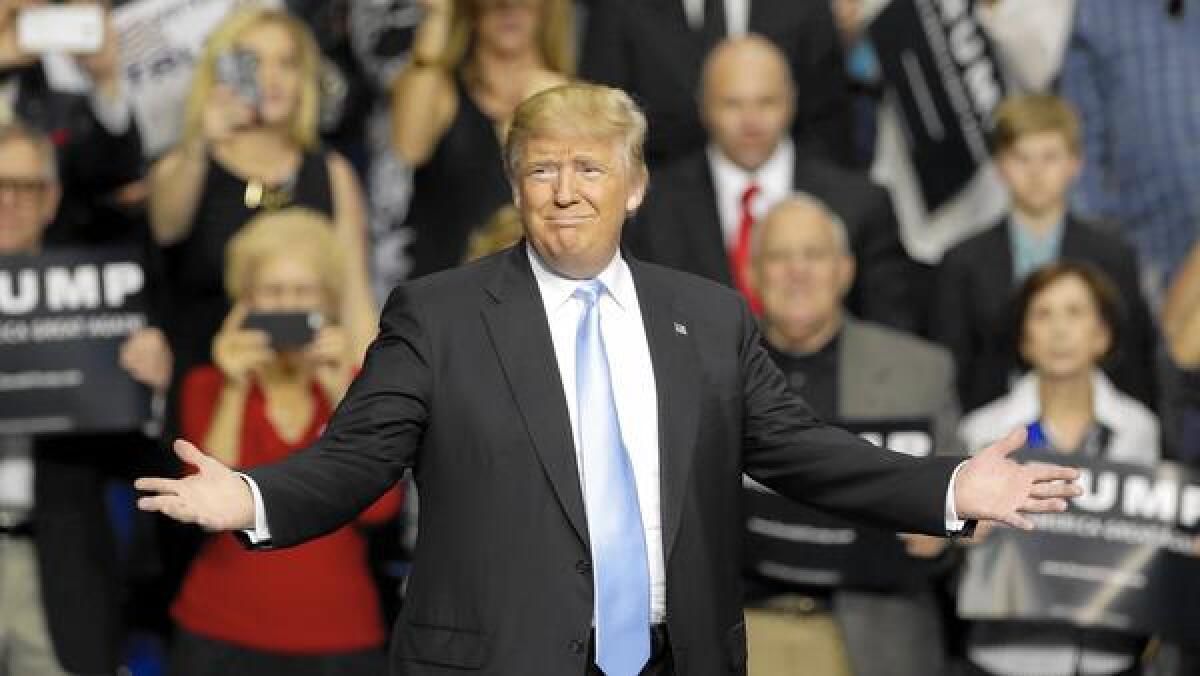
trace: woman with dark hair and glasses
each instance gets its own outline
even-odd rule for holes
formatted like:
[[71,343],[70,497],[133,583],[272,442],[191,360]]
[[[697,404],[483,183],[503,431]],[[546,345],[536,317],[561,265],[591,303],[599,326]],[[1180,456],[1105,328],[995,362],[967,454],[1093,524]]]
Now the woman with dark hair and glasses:
[[[1059,262],[1034,271],[1021,287],[1016,300],[1014,318],[1017,352],[1030,370],[1012,384],[1009,393],[965,416],[959,430],[965,444],[973,453],[992,441],[996,430],[1026,426],[1029,447],[1123,463],[1154,465],[1160,457],[1158,420],[1143,404],[1117,389],[1099,367],[1116,346],[1117,295],[1108,279],[1091,265],[1075,262]],[[1105,676],[1141,673],[1137,659],[1144,637],[1109,631],[1079,629],[1063,624],[1004,621],[974,621],[968,634],[969,673],[1003,676]],[[975,548],[969,552],[959,599],[960,609],[969,609],[979,600],[1006,594],[1006,582],[997,572],[1005,558],[993,549]]]

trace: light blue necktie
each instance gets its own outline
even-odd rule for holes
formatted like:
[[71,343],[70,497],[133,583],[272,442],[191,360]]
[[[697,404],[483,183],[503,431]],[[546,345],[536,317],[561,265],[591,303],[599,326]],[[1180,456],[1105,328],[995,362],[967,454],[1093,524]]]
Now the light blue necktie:
[[578,328],[576,350],[576,382],[587,519],[592,551],[595,594],[596,665],[608,676],[637,676],[650,656],[649,613],[650,588],[645,539],[631,463],[622,441],[605,349],[600,327],[598,300],[606,289],[600,280],[591,280],[577,288],[574,294],[584,302],[584,308]]

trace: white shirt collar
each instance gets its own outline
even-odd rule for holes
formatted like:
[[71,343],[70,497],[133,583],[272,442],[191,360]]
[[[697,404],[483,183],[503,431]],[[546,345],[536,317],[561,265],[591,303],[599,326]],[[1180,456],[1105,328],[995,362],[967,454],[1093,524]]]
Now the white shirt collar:
[[[530,242],[526,242],[526,251],[548,316],[551,316],[569,300],[583,281],[562,276],[549,268]],[[625,310],[637,308],[636,293],[631,271],[618,250],[611,261],[596,277],[605,287],[617,306]]]
[[743,186],[753,180],[757,180],[764,190],[771,188],[782,188],[790,191],[790,184],[795,162],[795,147],[791,137],[784,137],[766,162],[755,171],[747,171],[736,164],[723,153],[715,143],[710,143],[707,147],[707,153],[714,177],[718,184],[731,184]]
[[754,200],[752,211],[756,220],[761,219],[771,206],[789,196],[794,190],[793,184],[796,153],[794,143],[790,137],[785,137],[762,166],[752,172],[746,171],[731,160],[714,144],[710,143],[706,150],[709,165],[713,179],[719,217],[727,246],[735,240],[739,223],[741,196],[750,182],[757,182],[760,188],[759,197]]
[[[725,0],[722,4],[726,17],[727,36],[732,37],[738,37],[746,34],[748,30],[748,23],[751,0]],[[705,0],[682,0],[684,11],[690,27],[694,30],[701,30],[705,22]]]
[[[1093,400],[1093,412],[1097,421],[1111,428],[1119,428],[1122,423],[1121,419],[1124,405],[1121,401],[1121,396],[1107,376],[1099,369],[1094,369],[1091,375]],[[1041,416],[1041,404],[1039,392],[1039,381],[1036,372],[1030,371],[1021,376],[1011,388],[1009,396],[1014,420],[1026,423],[1038,420]]]

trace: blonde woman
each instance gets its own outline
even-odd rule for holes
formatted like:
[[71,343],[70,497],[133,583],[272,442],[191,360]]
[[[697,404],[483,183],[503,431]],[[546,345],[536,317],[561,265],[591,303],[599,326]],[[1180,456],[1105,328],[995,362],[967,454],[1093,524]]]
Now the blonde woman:
[[[325,217],[308,209],[290,208],[257,217],[230,241],[225,281],[233,306],[213,344],[214,363],[191,370],[182,388],[182,433],[228,465],[247,468],[284,458],[314,442],[350,383],[358,359],[347,332],[340,323],[339,308],[345,282],[343,248]],[[186,676],[240,674],[383,674],[385,665],[381,650],[385,636],[376,590],[367,567],[365,539],[354,526],[346,526],[315,542],[276,552],[248,552],[229,534],[213,535],[194,562],[171,612],[180,629],[172,673]],[[286,311],[322,318],[311,339],[282,342],[277,335],[247,326],[264,313],[278,317]],[[395,515],[400,495],[393,489],[360,516],[358,524],[378,523]]]
[[415,37],[410,61],[394,83],[393,94],[392,140],[396,154],[409,166],[415,168],[413,200],[406,222],[416,237],[409,251],[414,277],[457,265],[465,256],[469,233],[511,199],[511,190],[504,174],[501,156],[502,139],[515,107],[532,93],[563,83],[573,74],[573,18],[570,0],[421,0],[426,11]]
[[157,162],[151,172],[150,214],[155,238],[166,249],[173,315],[170,330],[180,372],[208,360],[211,341],[229,310],[220,276],[226,244],[254,215],[290,205],[307,207],[329,216],[334,234],[349,254],[339,309],[349,341],[360,355],[374,334],[375,309],[369,288],[365,246],[365,211],[358,180],[346,159],[319,146],[317,138],[317,48],[305,25],[284,11],[252,7],[233,12],[211,35],[197,65],[188,101],[182,142]]

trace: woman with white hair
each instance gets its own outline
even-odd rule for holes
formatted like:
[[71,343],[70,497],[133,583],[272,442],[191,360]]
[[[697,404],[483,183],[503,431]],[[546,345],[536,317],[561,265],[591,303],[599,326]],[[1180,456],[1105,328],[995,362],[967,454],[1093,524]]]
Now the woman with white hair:
[[[355,374],[356,351],[339,316],[345,281],[345,251],[324,216],[294,207],[257,217],[230,241],[225,281],[233,306],[213,344],[213,364],[193,369],[182,387],[182,434],[228,465],[247,468],[279,460],[315,442]],[[378,595],[368,569],[366,540],[355,525],[377,524],[396,515],[399,493],[393,488],[349,525],[311,543],[274,552],[249,552],[228,533],[211,536],[192,566],[170,612],[180,627],[171,673],[185,676],[241,674],[383,674],[385,665],[382,650],[385,636]],[[311,335],[303,327],[291,333],[250,328],[258,320],[288,317],[305,316]]]

